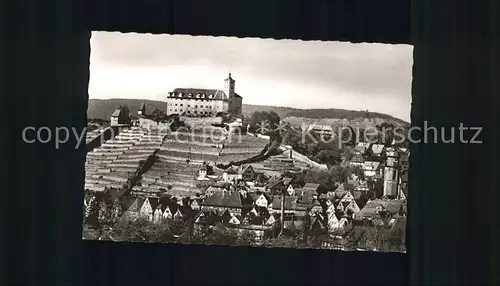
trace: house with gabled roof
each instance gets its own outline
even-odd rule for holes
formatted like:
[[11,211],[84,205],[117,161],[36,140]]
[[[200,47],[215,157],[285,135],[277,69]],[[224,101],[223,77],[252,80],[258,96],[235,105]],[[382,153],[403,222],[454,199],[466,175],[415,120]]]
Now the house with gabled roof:
[[[292,213],[296,215],[297,216],[305,216],[309,206],[302,204],[297,203],[298,198],[296,197],[289,196],[285,196],[284,209],[285,213]],[[273,199],[272,205],[272,209],[271,213],[279,213],[281,210],[281,196],[274,196]]]
[[315,201],[318,197],[318,194],[314,190],[310,189],[310,190],[305,191],[304,195],[300,198],[299,197],[299,202],[304,205],[313,205]]
[[159,203],[159,199],[153,198],[149,198],[145,199],[143,204],[140,209],[140,216],[146,218],[151,221],[153,221],[154,212]]
[[196,199],[193,199],[191,203],[190,202],[190,206],[193,211],[197,211],[200,210],[200,205]]
[[123,216],[119,219],[122,221],[131,220],[135,220],[140,217],[141,209],[144,203],[145,199],[141,198],[132,198],[129,200],[124,200],[124,203],[121,208],[127,210],[121,215]]
[[374,144],[370,147],[371,151],[371,155],[373,156],[380,157],[384,155],[385,148],[384,144]]
[[303,187],[304,190],[307,191],[313,191],[317,193],[318,193],[319,187],[320,189],[320,184],[312,183],[306,183]]
[[303,188],[296,187],[292,190],[294,190],[294,195],[291,196],[294,196],[301,197],[305,194],[306,190]]
[[281,194],[284,192],[286,192],[287,188],[284,184],[283,180],[277,177],[272,177],[268,182],[266,186],[266,189],[272,193],[277,194]]
[[123,106],[114,111],[111,115],[110,122],[111,126],[114,126],[124,124],[128,124],[129,122],[129,112],[127,108]]
[[241,216],[239,219],[238,216],[234,215],[233,215],[228,222],[229,224],[236,225],[240,225],[241,223]]
[[364,155],[369,147],[370,147],[370,143],[364,142],[359,142],[354,149],[355,153],[357,154]]
[[326,232],[328,229],[327,224],[325,220],[322,215],[318,215],[311,218],[311,222],[309,232],[311,233],[320,234]]
[[317,214],[321,214],[323,211],[323,207],[320,202],[316,199],[313,202],[311,209],[311,211],[310,211],[312,215],[316,216]]
[[222,191],[218,191],[204,201],[199,205],[209,207],[211,210],[222,213],[227,209],[231,210],[238,213],[245,213],[253,208],[253,201],[250,196],[244,197],[237,191],[228,191],[224,190]]
[[221,217],[221,221],[225,224],[237,225],[241,224],[243,220],[241,216],[238,214],[228,209],[226,209],[224,213],[223,213]]
[[294,179],[290,177],[284,177],[282,180],[284,185],[286,185],[284,186],[288,188],[292,183],[293,183]]
[[163,215],[162,206],[160,203],[156,208],[153,214],[153,223],[154,223],[158,224],[163,222]]
[[169,206],[165,206],[164,210],[163,211],[162,217],[164,221],[172,220],[173,218],[173,214]]
[[357,213],[361,210],[360,209],[357,203],[356,204],[356,200],[352,200],[348,202],[350,203],[344,208],[344,209],[346,213],[352,212],[353,213]]
[[396,217],[404,215],[403,210],[403,201],[393,200],[384,200],[378,199],[376,200],[368,201],[364,207],[355,215],[355,219],[360,220],[369,219],[373,219],[379,217]]
[[253,181],[257,178],[257,174],[253,168],[252,165],[248,164],[244,164],[240,166],[239,166],[238,170],[239,178],[245,181]]
[[327,201],[331,202],[327,205],[326,209],[326,213],[328,214],[332,213],[336,213],[336,205],[329,200]]
[[354,190],[354,186],[351,184],[347,183],[343,183],[339,185],[335,191],[335,198],[339,198],[338,199],[342,198],[350,191]]
[[275,215],[270,215],[268,219],[266,220],[265,225],[272,225],[274,224],[278,221]]
[[266,207],[272,202],[271,200],[266,194],[262,193],[260,195],[256,196],[255,203],[256,206],[264,208],[268,208]]
[[355,199],[354,198],[354,197],[351,191],[347,191],[341,199],[340,201],[343,202],[349,202]]
[[360,191],[362,193],[367,194],[370,190],[366,181],[364,181],[353,190],[358,191]]
[[231,182],[235,180],[241,180],[241,175],[236,167],[230,167],[226,170],[225,170],[222,176],[224,181],[227,182]]
[[255,207],[253,207],[249,212],[248,214],[255,217],[259,216],[259,213]]
[[329,213],[327,218],[327,222],[328,232],[332,233],[336,233],[341,232],[343,231],[345,227],[348,223],[347,219],[344,217],[343,217],[339,219],[335,213]]
[[175,220],[182,220],[184,218],[184,214],[181,210],[181,208],[177,208],[177,210],[174,215],[173,218]]
[[365,161],[363,165],[363,170],[365,177],[369,178],[376,177],[380,177],[382,176],[383,166],[380,162],[374,161]]

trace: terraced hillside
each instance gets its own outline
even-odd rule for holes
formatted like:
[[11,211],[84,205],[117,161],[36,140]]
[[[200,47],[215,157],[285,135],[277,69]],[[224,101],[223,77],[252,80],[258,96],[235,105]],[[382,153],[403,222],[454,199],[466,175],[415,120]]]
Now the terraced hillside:
[[218,163],[223,164],[227,164],[231,162],[236,162],[251,158],[261,154],[269,142],[269,140],[252,136],[246,135],[242,135],[240,136],[236,136],[228,137],[224,144],[223,148],[218,159]]
[[224,132],[214,127],[213,129],[207,128],[192,133],[182,132],[174,132],[166,136],[163,143],[156,154],[156,160],[152,167],[144,174],[143,174],[138,186],[133,187],[133,193],[139,195],[154,196],[158,196],[165,193],[176,197],[192,197],[201,192],[197,185],[197,176],[204,163],[214,166],[221,161],[222,156],[223,160],[236,161],[247,159],[259,154],[263,151],[268,142],[265,140],[255,140],[250,136],[244,136],[239,140],[233,140],[233,138],[228,138]]
[[85,189],[93,191],[104,191],[106,187],[109,188],[121,189],[126,184],[130,177],[134,176],[140,166],[140,162],[147,159],[152,154],[159,149],[165,134],[153,131],[148,132],[144,129],[134,128],[124,130],[114,138],[105,142],[105,143],[87,154],[86,168]]
[[[106,187],[120,189],[129,184],[129,179],[136,176],[141,164],[149,158],[153,158],[151,167],[143,172],[136,185],[132,186],[132,194],[137,196],[156,197],[167,194],[177,197],[192,197],[201,192],[200,183],[197,179],[199,172],[204,163],[215,166],[249,159],[262,154],[266,149],[269,140],[248,135],[244,135],[231,137],[221,130],[206,128],[202,131],[186,132],[173,132],[169,134],[133,127],[123,131],[113,139],[109,140],[102,145],[87,154],[86,172],[87,170],[85,189],[95,191],[104,191]],[[268,175],[280,174],[286,171],[294,172],[309,167],[293,160],[284,155],[276,155],[268,158],[261,162],[252,163],[255,169]]]
[[289,157],[283,154],[279,154],[281,155],[272,156],[261,162],[251,164],[257,172],[263,173],[270,177],[274,176],[278,176],[286,172],[299,172],[300,170],[310,168],[307,165],[297,160],[290,159]]

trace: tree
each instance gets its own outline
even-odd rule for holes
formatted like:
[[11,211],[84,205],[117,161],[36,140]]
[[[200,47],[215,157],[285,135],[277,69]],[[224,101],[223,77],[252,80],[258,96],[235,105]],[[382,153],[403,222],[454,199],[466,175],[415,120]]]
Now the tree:
[[279,131],[278,128],[281,120],[278,114],[272,111],[268,113],[264,111],[263,112],[255,111],[248,119],[249,128],[249,132],[255,133],[259,132],[265,135],[274,130]]
[[319,163],[326,164],[329,166],[338,165],[341,161],[341,155],[339,150],[327,149],[323,149],[318,152],[314,157],[315,161]]

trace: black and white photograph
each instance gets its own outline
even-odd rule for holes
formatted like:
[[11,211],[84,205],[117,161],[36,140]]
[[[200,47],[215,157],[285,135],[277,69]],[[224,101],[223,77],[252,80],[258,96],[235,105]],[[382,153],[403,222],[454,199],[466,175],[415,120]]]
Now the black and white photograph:
[[82,139],[86,144],[83,239],[118,242],[195,244],[359,251],[406,252],[406,235],[408,184],[413,47],[408,45],[177,35],[162,35],[109,32],[92,32],[91,43],[88,124]]

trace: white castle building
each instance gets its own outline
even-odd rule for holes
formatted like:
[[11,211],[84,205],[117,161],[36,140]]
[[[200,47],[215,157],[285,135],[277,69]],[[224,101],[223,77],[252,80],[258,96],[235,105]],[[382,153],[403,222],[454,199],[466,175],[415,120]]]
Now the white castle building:
[[168,94],[167,99],[167,106],[166,111],[167,115],[175,114],[198,117],[207,116],[216,116],[218,112],[229,113],[240,116],[242,108],[242,97],[235,92],[235,81],[231,76],[230,72],[228,76],[224,81],[224,85],[223,89],[210,89],[188,88],[177,88]]

